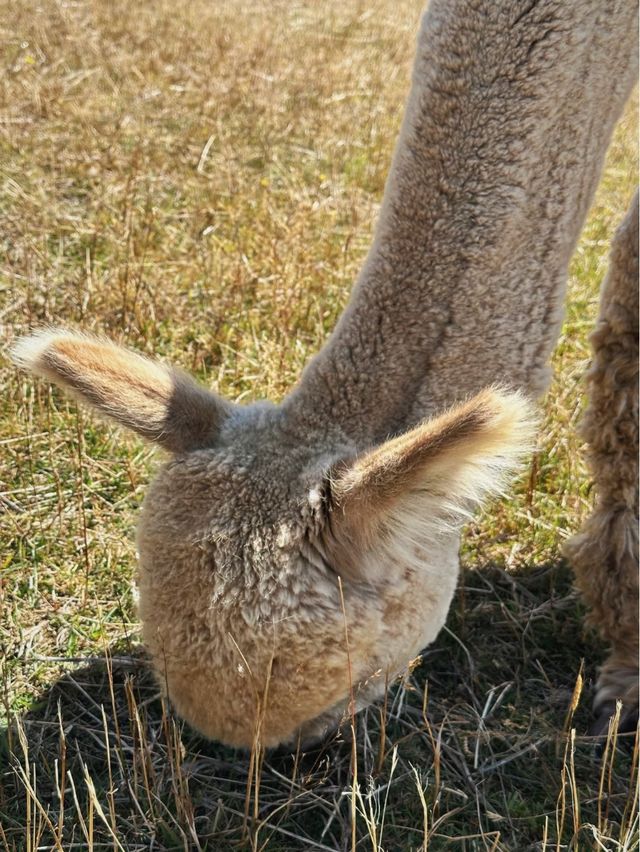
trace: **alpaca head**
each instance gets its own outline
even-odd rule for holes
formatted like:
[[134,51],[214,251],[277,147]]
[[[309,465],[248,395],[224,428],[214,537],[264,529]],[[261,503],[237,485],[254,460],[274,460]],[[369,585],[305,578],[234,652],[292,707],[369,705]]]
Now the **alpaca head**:
[[63,332],[47,332],[21,341],[13,352],[17,363],[60,384],[104,414],[164,447],[172,454],[148,491],[138,532],[140,609],[144,636],[160,680],[179,713],[207,736],[244,747],[259,738],[266,746],[318,737],[339,723],[345,711],[366,705],[436,636],[444,621],[456,584],[459,529],[471,509],[485,494],[498,490],[530,435],[528,406],[520,396],[488,390],[453,410],[373,447],[356,447],[338,424],[298,420],[293,410],[264,403],[243,407],[228,404],[181,373],[102,340]]

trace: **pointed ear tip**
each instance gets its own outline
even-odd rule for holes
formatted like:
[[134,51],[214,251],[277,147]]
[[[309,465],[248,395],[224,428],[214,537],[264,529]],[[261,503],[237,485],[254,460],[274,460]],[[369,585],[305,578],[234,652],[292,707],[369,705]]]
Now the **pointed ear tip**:
[[38,364],[46,350],[50,348],[56,338],[63,336],[65,332],[59,329],[46,328],[18,338],[9,349],[9,355],[12,361],[18,366],[24,369],[32,370],[37,369]]
[[9,354],[14,363],[27,369],[33,369],[47,350],[54,349],[57,343],[74,344],[90,343],[92,339],[99,340],[76,330],[61,327],[47,326],[20,337],[9,347]]
[[484,401],[490,411],[488,427],[497,432],[506,441],[521,445],[526,449],[532,447],[535,433],[539,425],[539,415],[532,401],[523,392],[516,390],[507,390],[500,388],[487,389]]

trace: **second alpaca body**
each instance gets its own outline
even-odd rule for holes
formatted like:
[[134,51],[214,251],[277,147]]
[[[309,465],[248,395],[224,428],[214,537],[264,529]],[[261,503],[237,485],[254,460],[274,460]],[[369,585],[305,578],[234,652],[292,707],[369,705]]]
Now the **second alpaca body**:
[[[456,584],[459,529],[471,506],[492,489],[529,439],[528,410],[522,397],[481,390],[499,381],[537,396],[547,384],[549,354],[559,329],[567,266],[597,181],[612,128],[634,81],[634,10],[628,3],[588,0],[488,3],[432,0],[420,33],[411,93],[385,196],[375,241],[347,309],[326,346],[306,369],[299,385],[281,405],[231,406],[181,375],[103,341],[59,333],[29,339],[18,349],[18,360],[175,454],[149,489],[139,530],[141,611],[145,637],[161,679],[180,712],[206,735],[247,746],[257,737],[268,746],[319,735],[339,721],[353,694],[358,707],[369,702],[440,629]],[[436,420],[424,420],[477,393],[475,398]]]

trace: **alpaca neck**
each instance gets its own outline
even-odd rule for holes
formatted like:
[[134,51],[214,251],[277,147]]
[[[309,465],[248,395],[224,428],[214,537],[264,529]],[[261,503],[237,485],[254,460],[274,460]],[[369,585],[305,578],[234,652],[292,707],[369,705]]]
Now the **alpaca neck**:
[[597,183],[610,135],[635,79],[636,3],[581,0],[497,3],[466,0],[432,0],[420,30],[410,96],[387,184],[375,239],[346,309],[323,350],[309,363],[298,386],[283,404],[286,411],[302,424],[335,426],[358,443],[371,443],[495,382],[539,394],[548,383],[548,358],[559,332],[568,263]]

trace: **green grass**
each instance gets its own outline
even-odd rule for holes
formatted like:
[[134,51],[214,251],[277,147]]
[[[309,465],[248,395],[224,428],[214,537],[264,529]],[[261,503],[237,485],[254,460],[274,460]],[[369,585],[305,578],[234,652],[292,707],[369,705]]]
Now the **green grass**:
[[[73,849],[344,850],[533,850],[637,848],[636,757],[611,747],[600,762],[586,734],[593,678],[604,650],[588,626],[559,551],[590,508],[589,479],[575,430],[583,405],[581,383],[610,238],[628,203],[637,176],[637,112],[632,104],[617,130],[599,191],[571,268],[569,304],[534,465],[509,500],[492,506],[467,532],[463,552],[466,569],[444,632],[383,708],[371,708],[358,719],[355,745],[346,737],[304,758],[267,754],[258,774],[246,755],[204,741],[174,718],[160,700],[140,650],[131,583],[136,568],[133,534],[137,509],[156,462],[151,449],[82,412],[58,392],[17,372],[3,360],[0,432],[0,651],[0,702],[6,726],[0,750],[0,849]],[[52,322],[94,329],[180,364],[235,400],[282,397],[336,322],[368,246],[407,90],[419,1],[344,3],[167,2],[0,0],[0,327],[3,348],[29,328]]]

